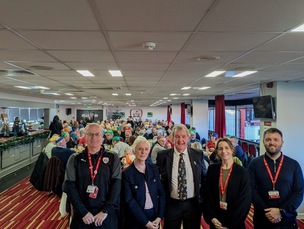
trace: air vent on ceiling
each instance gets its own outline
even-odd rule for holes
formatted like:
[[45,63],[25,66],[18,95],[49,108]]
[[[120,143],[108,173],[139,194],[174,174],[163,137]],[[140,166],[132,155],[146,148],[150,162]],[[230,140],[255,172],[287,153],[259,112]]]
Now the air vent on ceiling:
[[35,74],[29,71],[23,70],[0,70],[1,73],[5,73],[9,76],[20,75],[35,75]]

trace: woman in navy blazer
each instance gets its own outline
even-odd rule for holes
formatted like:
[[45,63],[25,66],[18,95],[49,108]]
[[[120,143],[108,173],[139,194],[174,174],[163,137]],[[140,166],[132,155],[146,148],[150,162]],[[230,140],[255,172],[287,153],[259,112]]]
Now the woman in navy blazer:
[[122,191],[124,210],[123,216],[124,224],[124,228],[129,229],[143,229],[147,228],[152,229],[157,229],[164,214],[165,200],[165,194],[161,183],[157,165],[145,162],[150,152],[150,144],[144,137],[138,136],[132,146],[134,150],[135,158],[133,163],[122,172]]
[[213,164],[209,166],[206,181],[206,194],[204,200],[204,209],[203,213],[206,221],[210,226],[211,229],[222,229],[226,228],[233,229],[245,229],[245,221],[251,205],[251,191],[249,174],[247,170],[233,161],[234,147],[228,138],[223,138],[218,140],[216,148],[216,152],[221,159],[221,163]]

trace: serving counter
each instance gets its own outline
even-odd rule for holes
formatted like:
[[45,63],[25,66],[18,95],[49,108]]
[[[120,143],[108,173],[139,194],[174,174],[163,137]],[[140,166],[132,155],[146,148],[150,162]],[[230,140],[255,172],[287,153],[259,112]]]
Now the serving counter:
[[0,179],[36,161],[40,153],[47,143],[47,139],[50,132],[45,130],[36,130],[38,131],[33,131],[24,136],[20,137],[1,138],[0,141]]

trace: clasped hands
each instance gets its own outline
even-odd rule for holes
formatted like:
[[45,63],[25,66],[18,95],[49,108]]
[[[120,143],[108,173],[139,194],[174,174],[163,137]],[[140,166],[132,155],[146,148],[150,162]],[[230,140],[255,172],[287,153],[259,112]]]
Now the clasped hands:
[[278,208],[266,208],[268,209],[264,209],[265,213],[265,215],[270,222],[273,223],[277,223],[281,222],[282,217],[280,213],[280,209]]
[[99,212],[97,215],[93,216],[92,213],[88,212],[82,219],[85,224],[90,224],[95,223],[95,226],[101,226],[103,222],[106,218],[108,214],[103,212]]
[[153,221],[151,222],[150,220],[145,226],[149,229],[158,229],[159,227],[159,225],[161,220],[159,217],[157,218]]
[[217,229],[227,229],[227,227],[223,227],[221,223],[218,219],[214,218],[211,220],[211,221]]

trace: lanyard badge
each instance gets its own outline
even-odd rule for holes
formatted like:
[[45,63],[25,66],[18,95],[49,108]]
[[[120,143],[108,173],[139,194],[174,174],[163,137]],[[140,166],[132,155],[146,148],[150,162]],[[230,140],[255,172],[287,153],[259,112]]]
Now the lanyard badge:
[[283,154],[277,171],[274,178],[273,177],[269,167],[266,161],[265,156],[263,158],[264,164],[268,173],[269,176],[273,185],[273,190],[268,191],[269,200],[270,199],[278,199],[280,198],[280,194],[278,190],[275,190],[275,185],[277,181],[279,175],[281,171],[282,165],[284,160],[284,156]]
[[88,151],[88,158],[90,174],[92,183],[92,185],[88,185],[86,192],[89,193],[89,197],[95,199],[96,199],[99,189],[98,187],[94,185],[94,181],[99,169],[100,163],[102,157],[101,152],[97,162],[95,170],[93,172],[93,167],[92,162],[91,155]]

